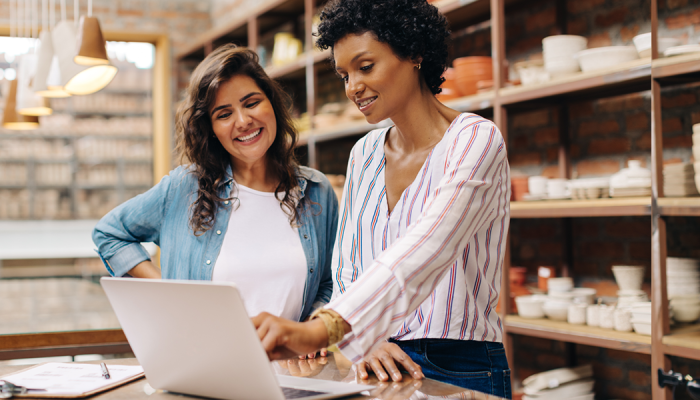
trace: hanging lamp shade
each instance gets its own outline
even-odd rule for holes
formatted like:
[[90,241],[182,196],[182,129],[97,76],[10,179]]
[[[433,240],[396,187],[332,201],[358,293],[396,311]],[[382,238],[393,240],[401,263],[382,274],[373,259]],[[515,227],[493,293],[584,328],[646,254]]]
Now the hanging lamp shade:
[[35,77],[36,58],[36,54],[25,54],[20,58],[17,79],[16,110],[20,115],[39,116],[49,115],[53,113],[49,105],[49,100],[35,93],[32,89],[32,82]]
[[26,130],[35,129],[39,127],[38,117],[34,116],[28,116],[22,115],[16,112],[17,78],[9,82],[10,86],[3,114],[3,122],[2,126],[7,129],[16,130]]
[[54,55],[52,36],[49,30],[43,30],[40,35],[40,44],[36,59],[36,70],[33,82],[32,89],[39,95],[48,98],[55,98],[70,97],[69,93],[65,92],[60,84],[60,72],[57,59]]
[[79,53],[73,58],[77,64],[90,66],[95,65],[104,65],[109,64],[109,60],[107,56],[106,46],[106,42],[103,36],[98,19],[91,16],[81,16],[77,39],[79,47]]
[[85,95],[94,93],[102,89],[111,82],[117,72],[117,68],[110,64],[89,66],[79,65],[74,62],[75,52],[76,35],[71,22],[64,20],[57,24],[53,30],[52,35],[54,50],[58,60],[61,78],[61,84],[65,91],[73,95]]

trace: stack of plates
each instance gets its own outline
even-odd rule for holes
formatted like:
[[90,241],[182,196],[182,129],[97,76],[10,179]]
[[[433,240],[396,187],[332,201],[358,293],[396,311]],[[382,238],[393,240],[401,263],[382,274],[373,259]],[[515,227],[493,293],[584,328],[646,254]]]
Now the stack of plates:
[[533,375],[523,380],[524,392],[523,400],[557,400],[561,399],[576,400],[593,400],[595,396],[593,389],[594,384],[592,365],[588,365],[574,368],[561,368]]
[[613,175],[610,179],[610,193],[611,197],[651,196],[651,170],[641,167],[641,162],[637,160],[629,160],[628,167]]
[[695,295],[700,293],[700,260],[696,259],[667,257],[667,284],[668,298],[672,299],[679,296],[688,296]]
[[631,309],[632,317],[631,322],[634,328],[635,332],[645,335],[651,335],[651,302],[639,302],[631,304]]
[[694,166],[689,163],[677,163],[664,166],[663,172],[664,180],[664,195],[667,197],[683,197],[696,196],[700,195],[696,186]]

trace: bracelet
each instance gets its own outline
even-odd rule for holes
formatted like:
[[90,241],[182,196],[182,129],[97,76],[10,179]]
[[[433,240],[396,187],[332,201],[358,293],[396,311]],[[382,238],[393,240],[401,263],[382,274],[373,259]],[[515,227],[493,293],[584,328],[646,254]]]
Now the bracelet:
[[330,309],[320,308],[311,314],[310,319],[320,318],[326,327],[328,335],[328,342],[327,346],[331,346],[341,341],[345,335],[344,322],[343,318],[336,312]]

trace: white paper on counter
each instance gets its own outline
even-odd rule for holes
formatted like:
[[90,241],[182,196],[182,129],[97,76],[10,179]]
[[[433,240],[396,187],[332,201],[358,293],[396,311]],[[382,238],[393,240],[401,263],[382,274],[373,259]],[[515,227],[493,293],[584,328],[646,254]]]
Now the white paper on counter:
[[110,379],[103,378],[100,364],[52,363],[47,363],[14,374],[3,376],[0,380],[5,380],[19,386],[23,386],[29,389],[45,389],[40,394],[61,394],[65,395],[72,394],[78,395],[84,393],[93,391],[136,376],[143,372],[143,368],[139,366],[108,365]]

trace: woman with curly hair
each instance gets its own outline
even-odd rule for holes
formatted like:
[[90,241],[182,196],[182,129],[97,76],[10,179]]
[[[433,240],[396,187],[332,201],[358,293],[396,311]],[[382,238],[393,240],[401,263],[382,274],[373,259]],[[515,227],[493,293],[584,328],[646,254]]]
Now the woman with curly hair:
[[380,380],[402,380],[397,363],[415,378],[427,377],[503,397],[510,397],[510,372],[502,343],[503,328],[495,307],[498,302],[509,221],[510,178],[504,140],[495,124],[477,115],[453,110],[436,100],[446,67],[448,30],[445,18],[424,0],[334,0],[324,8],[318,30],[318,47],[332,49],[332,64],[345,85],[346,94],[372,124],[391,118],[392,127],[374,130],[359,140],[351,152],[341,207],[341,215],[333,260],[334,294],[332,302],[314,313],[308,323],[291,323],[264,314],[253,319],[263,344],[271,358],[306,352],[334,343],[356,364],[361,379],[372,369]]
[[[184,100],[177,113],[178,150],[188,163],[175,169],[150,190],[118,206],[99,221],[93,233],[93,239],[110,275],[152,278],[233,281],[240,288],[249,315],[256,315],[263,311],[292,320],[304,320],[315,309],[328,302],[332,294],[331,259],[338,219],[337,199],[327,178],[317,171],[298,165],[293,153],[298,137],[288,109],[290,99],[277,83],[268,77],[258,62],[258,56],[249,49],[226,45],[215,50],[195,69]],[[156,268],[139,242],[154,242],[161,247],[161,269]]]

